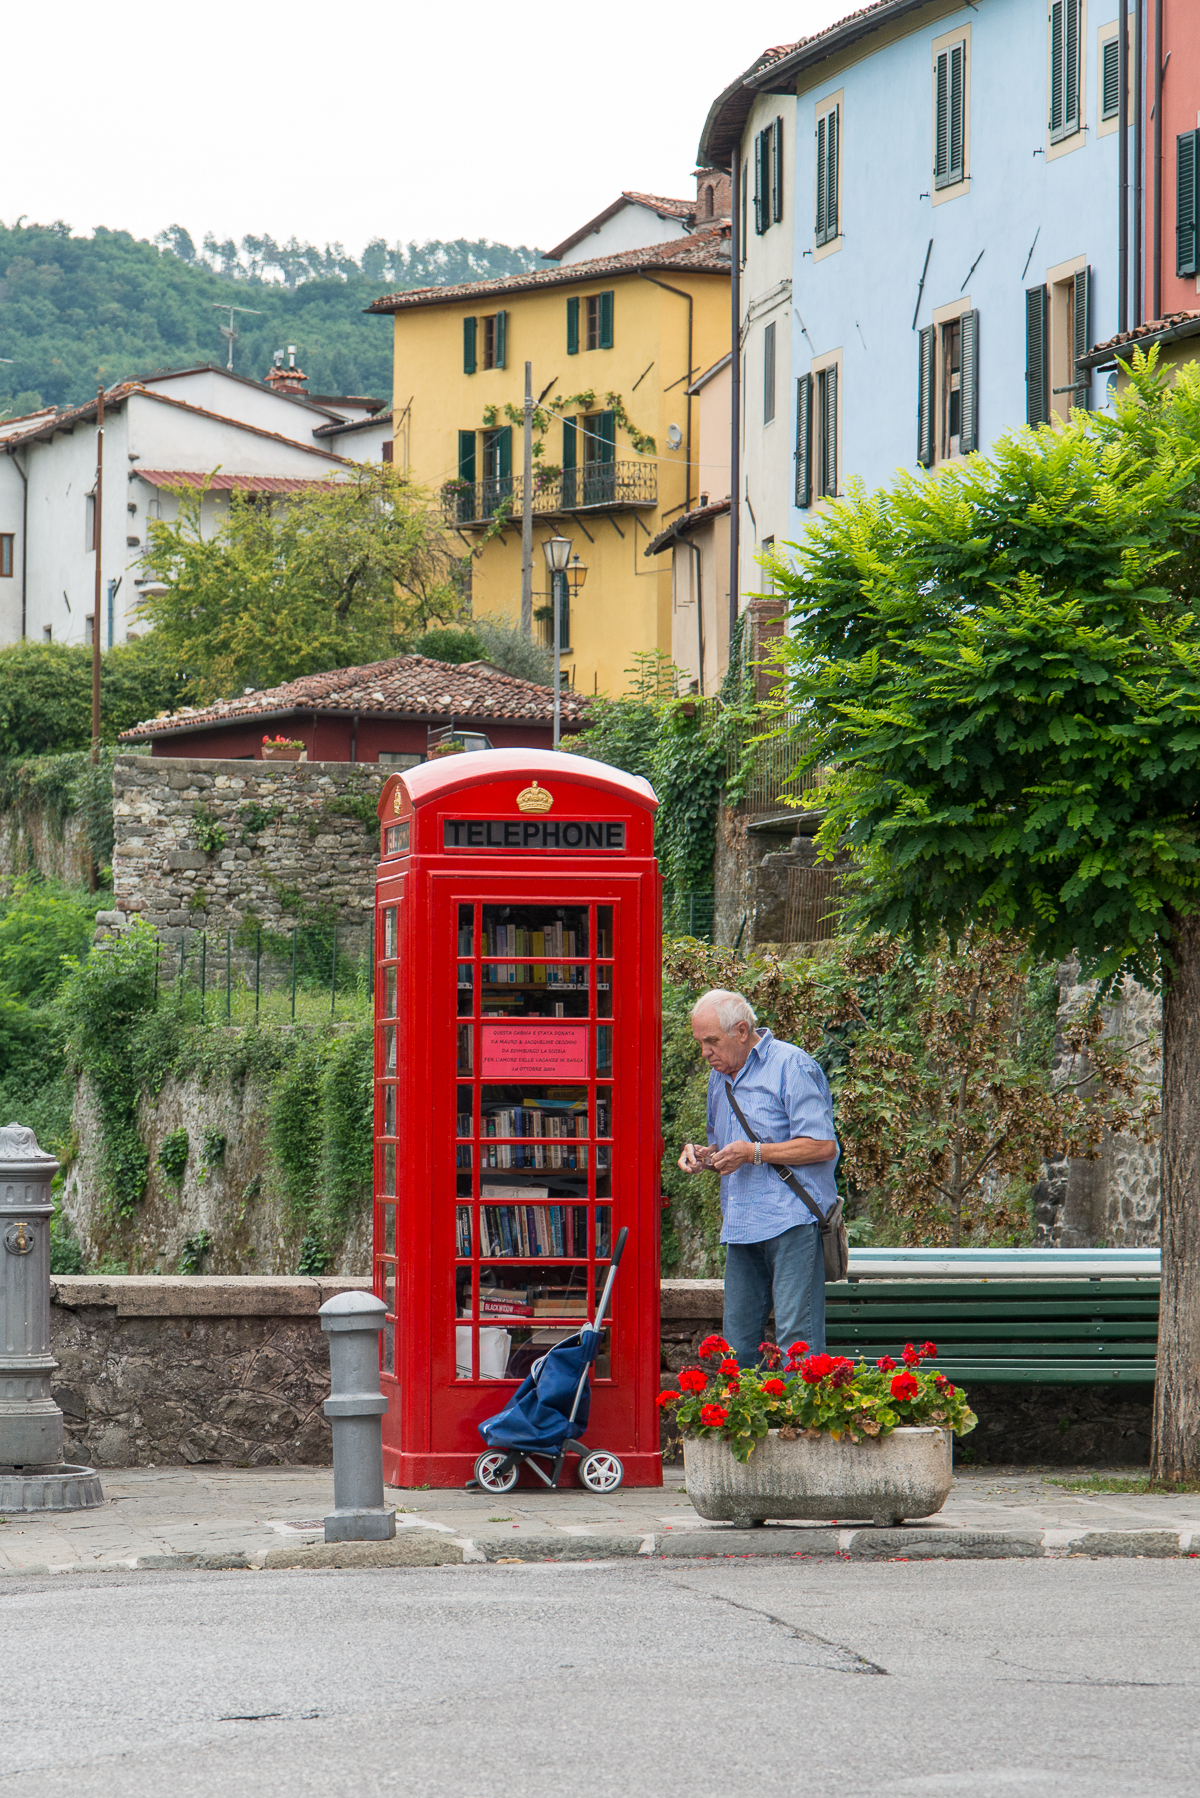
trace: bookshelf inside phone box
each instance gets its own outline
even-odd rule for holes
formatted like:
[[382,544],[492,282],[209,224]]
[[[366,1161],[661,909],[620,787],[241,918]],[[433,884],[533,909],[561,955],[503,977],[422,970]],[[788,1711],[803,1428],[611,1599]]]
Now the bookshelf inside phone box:
[[619,1228],[631,1231],[596,1363],[587,1440],[621,1456],[627,1484],[661,1484],[658,1441],[661,885],[653,852],[654,795],[645,781],[575,755],[503,750],[446,756],[389,779],[380,797],[381,849],[376,898],[375,1288],[388,1307],[382,1342],[385,1476],[390,1484],[454,1487],[469,1478],[483,1445],[477,1425],[502,1408],[535,1361],[592,1317]]

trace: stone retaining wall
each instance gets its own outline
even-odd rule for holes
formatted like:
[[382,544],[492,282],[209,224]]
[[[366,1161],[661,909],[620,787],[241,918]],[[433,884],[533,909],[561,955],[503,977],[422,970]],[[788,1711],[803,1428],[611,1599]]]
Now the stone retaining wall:
[[114,912],[100,918],[118,929],[134,914],[157,926],[168,937],[184,928],[225,932],[256,920],[277,933],[316,919],[358,929],[346,939],[347,952],[356,953],[372,913],[378,836],[373,825],[369,833],[362,813],[373,806],[389,770],[373,763],[291,763],[120,755],[114,759]]
[[[367,1289],[367,1279],[256,1277],[57,1277],[52,1278],[51,1347],[60,1364],[52,1390],[65,1415],[67,1457],[96,1467],[227,1463],[238,1465],[330,1464],[332,1438],[321,1408],[329,1390],[328,1345],[317,1316],[320,1305],[340,1291]],[[980,1427],[955,1450],[960,1460],[984,1464],[1135,1465],[1148,1461],[1153,1388],[972,1386],[971,1395]],[[724,1289],[720,1280],[667,1280],[662,1283],[662,1365],[665,1384],[691,1361],[703,1336],[720,1327]],[[664,1419],[663,1446],[669,1459],[677,1456],[677,1439]]]

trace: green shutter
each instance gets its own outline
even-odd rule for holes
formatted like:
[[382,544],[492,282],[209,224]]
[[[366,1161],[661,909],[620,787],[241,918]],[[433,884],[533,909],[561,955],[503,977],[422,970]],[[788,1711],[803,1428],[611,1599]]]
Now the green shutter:
[[826,117],[822,116],[817,122],[816,139],[816,196],[815,219],[815,242],[820,247],[826,240]]
[[979,444],[978,417],[978,372],[979,310],[972,310],[963,314],[960,320],[960,420],[959,443],[960,454],[968,454],[977,451]]
[[1049,414],[1049,402],[1047,374],[1047,326],[1048,292],[1045,285],[1026,290],[1026,353],[1027,423],[1033,426],[1047,423]]
[[1051,0],[1050,19],[1050,110],[1049,125],[1051,141],[1056,142],[1076,133],[1080,127],[1080,0]]
[[824,202],[825,210],[825,241],[830,241],[838,237],[838,170],[839,148],[839,108],[835,107],[826,117]]
[[594,459],[606,464],[611,464],[615,459],[615,414],[611,411],[606,411],[594,416],[593,423],[595,436]]
[[919,334],[918,375],[918,460],[920,465],[927,468],[933,466],[935,451],[935,389],[934,385],[935,367],[935,331],[933,326],[922,328]]
[[579,320],[580,302],[578,296],[572,296],[567,299],[567,353],[572,356],[579,353]]
[[574,418],[564,418],[563,423],[562,456],[562,465],[564,469],[574,469],[577,465],[577,426]]
[[755,135],[754,146],[754,205],[755,231],[757,235],[762,235],[766,228],[767,199],[764,182],[763,131]]
[[1052,0],[1050,15],[1050,92],[1049,125],[1052,141],[1062,134],[1064,110],[1063,99],[1064,73],[1064,12],[1065,0]]
[[502,481],[510,479],[512,471],[512,426],[505,426],[496,431],[497,449],[497,476]]
[[809,508],[811,501],[812,398],[812,376],[807,374],[797,381],[795,464],[795,505],[801,509]]
[[476,350],[477,320],[474,316],[463,318],[463,369],[466,374],[473,374],[476,370]]
[[1073,405],[1086,409],[1090,395],[1090,380],[1086,371],[1078,371],[1077,363],[1090,349],[1090,268],[1086,267],[1076,272],[1073,282],[1073,316],[1072,320],[1073,352],[1072,378],[1075,385],[1071,396]]
[[935,68],[935,148],[934,171],[935,189],[948,185],[950,161],[949,150],[950,96],[949,51],[942,51],[937,56]]
[[494,328],[494,366],[500,370],[506,367],[506,312],[502,310],[496,313]]
[[838,492],[837,475],[838,464],[837,401],[838,370],[836,365],[831,365],[824,372],[824,400],[822,476],[823,497],[836,497]]
[[949,150],[948,184],[961,183],[964,178],[964,159],[965,43],[952,46],[949,58]]
[[1080,97],[1079,88],[1080,66],[1080,0],[1065,0],[1065,64],[1064,97],[1064,130],[1072,132],[1078,131],[1080,122]]
[[614,340],[614,290],[606,290],[599,295],[599,333],[598,348],[603,349],[612,349]]
[[763,419],[764,425],[773,421],[775,416],[776,367],[776,322],[771,322],[764,328],[764,358]]
[[740,238],[740,266],[745,266],[747,251],[748,215],[748,181],[749,169],[747,163],[743,162],[741,173]]
[[474,483],[476,478],[476,434],[473,430],[469,431],[460,430],[458,434],[458,476],[461,481]]
[[1195,276],[1200,268],[1198,252],[1198,185],[1198,163],[1200,159],[1200,130],[1193,130],[1177,137],[1177,219],[1176,224],[1177,252],[1176,271],[1178,276]]
[[1101,120],[1105,121],[1116,118],[1119,111],[1120,81],[1120,40],[1115,36],[1103,43],[1102,50],[1102,95]]
[[773,222],[780,222],[783,217],[783,197],[784,185],[783,162],[783,117],[777,117],[772,131],[771,214]]

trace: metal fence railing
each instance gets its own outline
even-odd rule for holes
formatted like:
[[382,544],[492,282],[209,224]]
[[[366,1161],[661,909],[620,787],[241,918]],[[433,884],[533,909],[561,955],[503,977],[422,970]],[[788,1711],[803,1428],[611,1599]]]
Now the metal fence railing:
[[242,1025],[269,1019],[273,1022],[313,1022],[324,1016],[348,1018],[369,1011],[373,1000],[374,980],[373,926],[300,925],[285,933],[247,926],[235,931],[182,930],[159,943],[155,967],[155,997],[170,992],[197,999],[202,1021]]
[[[794,712],[779,712],[731,732],[727,748],[726,781],[732,783],[742,774],[740,803],[750,811],[768,810],[816,790],[821,784],[821,769],[813,768],[797,773],[798,766],[809,745],[802,733],[801,714]],[[742,772],[749,762],[748,776]]]
[[785,902],[784,941],[788,943],[807,943],[829,940],[837,934],[838,915],[842,893],[841,883],[836,872],[829,867],[797,867],[788,870],[788,882]]
[[716,896],[711,889],[693,891],[663,892],[663,938],[692,937],[703,940],[712,940]]

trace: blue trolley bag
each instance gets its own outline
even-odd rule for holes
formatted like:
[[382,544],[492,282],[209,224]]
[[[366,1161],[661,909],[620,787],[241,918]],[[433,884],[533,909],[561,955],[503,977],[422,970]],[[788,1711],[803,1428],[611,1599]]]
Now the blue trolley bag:
[[571,1412],[584,1372],[595,1360],[600,1340],[599,1332],[587,1330],[556,1344],[536,1363],[508,1404],[499,1413],[477,1426],[489,1447],[556,1455],[566,1436],[573,1431],[583,1434],[590,1414],[590,1382],[584,1382],[572,1425]]

